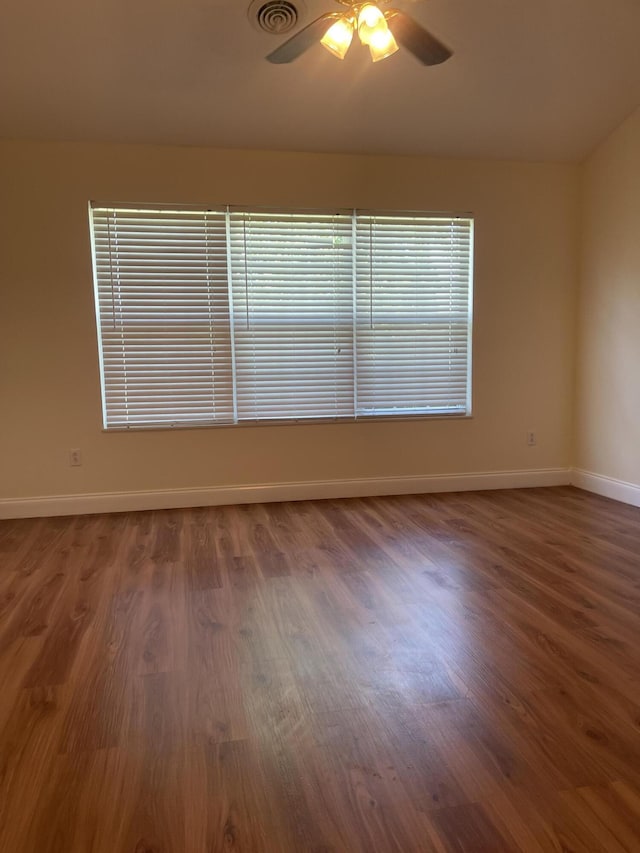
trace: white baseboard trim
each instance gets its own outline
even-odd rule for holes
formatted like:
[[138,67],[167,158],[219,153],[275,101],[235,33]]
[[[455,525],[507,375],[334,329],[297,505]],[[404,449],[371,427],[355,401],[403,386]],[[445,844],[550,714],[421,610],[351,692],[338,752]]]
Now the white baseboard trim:
[[0,500],[0,519],[116,512],[250,503],[428,493],[454,491],[485,490],[566,485],[570,483],[570,469],[551,469],[398,477],[245,485],[241,486],[64,495]]
[[573,469],[571,473],[571,484],[579,488],[635,506],[640,507],[640,485],[627,482],[579,469]]

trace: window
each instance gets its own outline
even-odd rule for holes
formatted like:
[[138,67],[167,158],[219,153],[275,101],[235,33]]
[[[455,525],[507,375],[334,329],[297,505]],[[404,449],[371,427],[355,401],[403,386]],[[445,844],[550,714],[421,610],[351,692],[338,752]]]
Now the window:
[[320,212],[114,208],[91,205],[91,228],[105,428],[205,425],[268,421],[469,414],[470,408],[472,220],[464,217],[341,211]]

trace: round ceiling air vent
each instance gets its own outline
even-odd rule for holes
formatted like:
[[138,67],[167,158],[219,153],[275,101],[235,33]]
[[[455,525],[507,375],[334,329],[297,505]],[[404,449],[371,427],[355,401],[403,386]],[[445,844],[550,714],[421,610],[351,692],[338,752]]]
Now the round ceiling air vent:
[[304,8],[299,0],[295,4],[290,0],[253,0],[248,11],[248,17],[254,26],[264,32],[276,35],[287,33],[295,27],[302,16]]

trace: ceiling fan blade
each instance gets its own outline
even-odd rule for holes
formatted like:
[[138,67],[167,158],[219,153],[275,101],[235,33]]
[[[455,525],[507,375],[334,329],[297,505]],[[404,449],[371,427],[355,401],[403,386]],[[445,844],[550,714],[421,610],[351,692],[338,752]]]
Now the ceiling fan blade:
[[330,23],[341,17],[341,13],[326,13],[315,20],[299,31],[266,57],[269,62],[279,64],[292,62],[320,40],[329,27]]
[[388,11],[385,15],[390,29],[395,39],[421,62],[426,65],[430,66],[442,63],[452,56],[452,52],[412,18],[403,12],[394,9]]

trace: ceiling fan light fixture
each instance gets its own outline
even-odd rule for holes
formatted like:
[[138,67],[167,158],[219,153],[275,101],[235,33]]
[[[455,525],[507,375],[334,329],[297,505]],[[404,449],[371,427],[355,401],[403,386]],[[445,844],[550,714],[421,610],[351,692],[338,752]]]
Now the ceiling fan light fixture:
[[[376,62],[398,52],[398,42],[424,66],[440,65],[452,56],[452,51],[412,17],[398,9],[388,9],[383,13],[378,4],[389,0],[337,0],[343,7],[342,12],[326,12],[301,29],[266,57],[272,64],[286,64],[294,61],[320,41],[325,49],[340,59],[344,59],[353,39],[353,34],[357,29],[361,43],[369,46],[372,61]],[[254,0],[254,3],[279,2],[293,3],[295,0]]]
[[383,19],[382,25],[377,27],[372,34],[368,44],[372,61],[376,62],[388,57],[398,51],[399,47],[385,20]]
[[327,50],[340,59],[344,59],[352,41],[354,30],[354,21],[349,17],[343,16],[334,23],[329,28],[321,39],[321,43]]
[[363,45],[368,45],[375,32],[377,32],[380,26],[386,27],[386,23],[382,12],[375,4],[369,3],[361,7],[358,13],[358,33],[360,40]]

